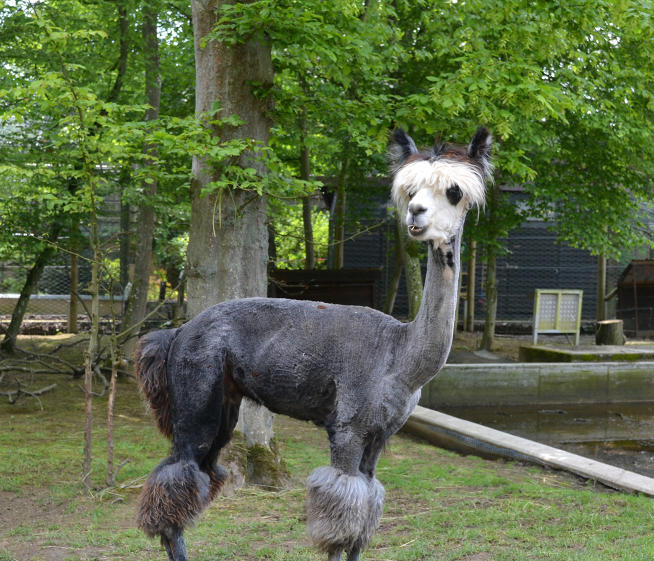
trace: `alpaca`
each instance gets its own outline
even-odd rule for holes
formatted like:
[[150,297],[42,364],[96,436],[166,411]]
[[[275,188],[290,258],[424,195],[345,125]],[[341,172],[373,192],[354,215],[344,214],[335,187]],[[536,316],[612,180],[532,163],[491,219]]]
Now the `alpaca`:
[[139,499],[137,523],[150,537],[159,535],[171,561],[186,561],[183,529],[197,517],[221,489],[227,473],[216,463],[221,449],[230,441],[243,396],[280,413],[325,427],[330,441],[331,465],[317,468],[307,477],[307,530],[314,543],[328,555],[328,561],[339,561],[345,551],[348,561],[357,561],[380,523],[385,490],[375,476],[378,459],[386,441],[403,425],[419,399],[421,387],[441,369],[449,353],[453,336],[463,223],[468,209],[483,204],[486,178],[490,175],[490,133],[480,126],[467,147],[442,143],[422,152],[403,130],[394,131],[390,152],[393,169],[392,197],[405,218],[410,237],[428,243],[428,266],[422,303],[415,319],[406,324],[371,308],[279,299],[251,298],[228,301],[209,308],[178,329],[150,332],[140,339],[136,355],[138,380],[162,432],[172,439],[172,453],[151,472]]

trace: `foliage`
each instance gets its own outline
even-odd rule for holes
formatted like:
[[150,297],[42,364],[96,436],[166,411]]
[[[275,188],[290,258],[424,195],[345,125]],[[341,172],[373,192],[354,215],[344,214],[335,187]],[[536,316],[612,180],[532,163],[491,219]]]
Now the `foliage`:
[[[404,5],[401,18],[416,23],[402,39],[411,55],[401,67],[408,95],[398,104],[398,119],[415,127],[420,135],[434,131],[466,141],[476,123],[485,123],[495,133],[496,180],[502,185],[522,184],[532,197],[531,211],[547,217],[556,208],[560,238],[594,251],[615,254],[643,239],[638,221],[633,220],[634,212],[651,191],[653,152],[644,124],[652,119],[652,56],[651,3],[587,1],[572,5],[566,2],[470,1],[457,3]],[[501,208],[491,207],[493,223],[479,229],[476,238],[492,245],[520,220],[516,210],[504,204]]]
[[[305,259],[304,238],[302,219],[302,209],[300,205],[280,205],[275,214],[275,220],[272,225],[275,232],[276,259],[274,264],[277,268],[288,269],[303,268]],[[314,208],[312,212],[312,218],[316,259],[316,268],[325,268],[327,263],[329,236],[329,221],[327,213]]]
[[[162,82],[161,121],[145,128],[141,39],[138,32],[141,4],[136,0],[126,1],[127,32],[120,33],[120,12],[113,1],[55,0],[37,5],[43,17],[34,19],[34,4],[22,1],[0,4],[0,55],[5,62],[0,79],[0,160],[0,257],[28,263],[45,245],[47,225],[61,221],[69,237],[88,211],[89,199],[80,179],[86,159],[101,163],[95,171],[99,196],[113,195],[132,205],[143,200],[143,183],[157,178],[155,251],[160,265],[179,264],[179,251],[166,248],[188,230],[190,158],[194,153],[210,159],[221,172],[207,189],[227,196],[234,187],[275,196],[280,204],[271,205],[271,223],[284,223],[287,199],[314,192],[322,183],[332,190],[340,173],[352,199],[371,199],[361,178],[386,174],[385,152],[388,129],[398,125],[407,128],[421,145],[431,143],[434,135],[466,143],[478,123],[488,125],[495,135],[496,184],[522,186],[529,205],[518,209],[503,194],[494,194],[484,212],[467,226],[487,254],[501,252],[503,239],[526,215],[556,218],[558,238],[596,253],[617,256],[640,242],[653,243],[641,209],[651,197],[654,155],[648,123],[652,123],[654,70],[652,4],[648,1],[584,0],[578,3],[513,0],[450,2],[427,0],[304,2],[268,0],[223,5],[220,22],[212,37],[230,44],[263,34],[271,41],[276,84],[270,93],[275,102],[270,147],[255,146],[245,139],[224,143],[214,140],[209,130],[235,126],[239,120],[219,121],[215,114],[194,118],[193,46],[189,6],[180,0],[159,5]],[[255,148],[270,172],[261,178],[252,168],[236,166],[237,155]],[[155,167],[143,165],[142,146],[155,141],[161,148]],[[301,147],[309,149],[311,180],[299,181]],[[127,44],[129,55],[125,74],[120,72],[121,44]],[[84,110],[85,127],[79,126],[70,108],[75,104]],[[66,84],[73,83],[79,99],[73,100]]]

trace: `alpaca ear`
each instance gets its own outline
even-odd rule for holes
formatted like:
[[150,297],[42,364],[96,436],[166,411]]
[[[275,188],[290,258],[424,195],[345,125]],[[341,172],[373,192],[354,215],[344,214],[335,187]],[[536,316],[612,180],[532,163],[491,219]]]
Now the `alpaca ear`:
[[492,141],[492,136],[486,128],[480,126],[477,130],[470,143],[467,152],[469,157],[479,162],[482,166],[485,172],[489,174],[490,168],[490,156]]
[[407,159],[413,154],[418,152],[417,146],[411,137],[407,135],[403,129],[397,129],[393,132],[389,152],[389,159],[392,166],[395,170],[402,166]]
[[489,131],[484,127],[479,126],[468,147],[468,156],[475,159],[488,159],[490,156],[490,152],[492,141],[492,137]]

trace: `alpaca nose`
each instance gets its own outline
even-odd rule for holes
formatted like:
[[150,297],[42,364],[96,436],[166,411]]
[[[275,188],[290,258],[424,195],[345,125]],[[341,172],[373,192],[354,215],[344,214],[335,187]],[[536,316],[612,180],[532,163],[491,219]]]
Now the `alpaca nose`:
[[409,212],[414,216],[417,216],[425,213],[427,209],[423,206],[418,203],[410,203],[408,207]]

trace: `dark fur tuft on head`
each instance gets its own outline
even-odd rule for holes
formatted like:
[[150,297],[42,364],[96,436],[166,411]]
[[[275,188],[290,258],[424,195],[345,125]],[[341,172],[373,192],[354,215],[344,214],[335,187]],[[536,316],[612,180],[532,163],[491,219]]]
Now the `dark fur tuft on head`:
[[413,140],[403,129],[400,128],[393,131],[391,141],[389,148],[389,159],[393,170],[395,171],[401,167],[411,155],[418,152],[418,148]]
[[468,147],[467,152],[468,156],[478,162],[482,168],[485,177],[489,177],[492,172],[492,165],[490,160],[490,156],[492,141],[492,136],[488,130],[484,127],[480,126],[475,133]]
[[177,332],[177,328],[173,330],[160,330],[151,332],[145,335],[139,340],[135,354],[136,376],[142,392],[147,399],[161,432],[167,437],[172,438],[172,423],[170,405],[170,397],[168,389],[166,373],[166,360],[169,347]]
[[442,142],[438,139],[436,139],[434,144],[433,151],[433,157],[437,158],[438,157],[440,156],[446,151],[447,147],[447,143]]

